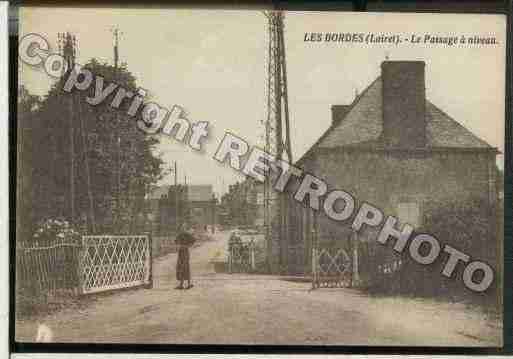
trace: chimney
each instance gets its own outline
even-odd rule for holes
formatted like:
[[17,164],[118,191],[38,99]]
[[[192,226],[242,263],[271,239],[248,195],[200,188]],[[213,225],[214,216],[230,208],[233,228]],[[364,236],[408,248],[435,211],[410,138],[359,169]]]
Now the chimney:
[[422,148],[426,146],[425,90],[425,62],[421,61],[384,61],[381,66],[383,88],[383,138],[386,146],[404,148]]

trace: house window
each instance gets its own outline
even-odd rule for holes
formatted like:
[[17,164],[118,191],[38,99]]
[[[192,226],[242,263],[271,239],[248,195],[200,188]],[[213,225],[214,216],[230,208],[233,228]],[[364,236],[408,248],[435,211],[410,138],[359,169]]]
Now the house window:
[[420,208],[419,204],[415,202],[401,202],[403,203],[398,203],[397,207],[397,211],[398,219],[400,223],[408,223],[414,227],[418,227],[421,225]]

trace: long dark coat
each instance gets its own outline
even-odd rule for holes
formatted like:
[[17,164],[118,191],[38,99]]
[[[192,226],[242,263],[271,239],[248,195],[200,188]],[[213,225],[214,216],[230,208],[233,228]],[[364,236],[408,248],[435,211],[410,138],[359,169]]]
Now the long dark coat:
[[178,257],[176,267],[176,279],[180,281],[186,280],[190,280],[190,262],[189,264],[190,257],[189,250],[188,246],[184,245],[180,245],[178,252]]
[[176,242],[179,246],[178,251],[178,255],[176,267],[176,279],[180,281],[186,280],[190,280],[191,276],[190,265],[190,257],[189,248],[194,242],[194,237],[190,234],[186,232],[183,232],[178,235]]

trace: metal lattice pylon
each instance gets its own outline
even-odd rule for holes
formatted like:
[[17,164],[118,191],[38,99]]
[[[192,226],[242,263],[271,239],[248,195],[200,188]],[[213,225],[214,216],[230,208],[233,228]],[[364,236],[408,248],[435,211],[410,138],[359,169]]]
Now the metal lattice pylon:
[[[265,123],[265,151],[275,156],[278,161],[285,158],[289,163],[293,161],[292,157],[290,137],[290,127],[288,101],[286,63],[284,36],[284,15],[282,11],[268,11],[264,13],[268,20],[268,36],[267,91],[267,117]],[[264,187],[264,200],[265,212],[264,219],[266,231],[267,253],[268,260],[273,256],[272,248],[273,246],[272,239],[275,234],[281,241],[287,237],[286,208],[283,196],[279,196],[272,188],[273,183],[270,171],[266,176],[266,181]],[[272,226],[274,218],[276,226],[276,233],[272,234]],[[283,256],[281,250],[283,245],[279,245],[280,252],[279,256],[280,262]]]

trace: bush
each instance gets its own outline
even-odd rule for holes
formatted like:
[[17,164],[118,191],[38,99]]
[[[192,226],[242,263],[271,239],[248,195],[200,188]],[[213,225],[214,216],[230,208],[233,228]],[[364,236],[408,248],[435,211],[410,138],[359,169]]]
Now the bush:
[[81,238],[80,234],[65,220],[61,219],[46,219],[39,223],[29,243],[30,246],[46,246],[61,243],[79,243]]
[[[500,272],[498,266],[498,248],[502,242],[501,235],[498,231],[500,227],[500,211],[485,200],[475,199],[469,201],[455,202],[430,202],[423,204],[424,211],[423,226],[414,232],[419,233],[428,233],[434,236],[439,240],[442,247],[447,244],[470,256],[471,258],[489,263],[498,274],[495,283],[500,281]],[[441,273],[448,256],[442,251],[438,259],[432,265],[426,266],[413,262],[406,250],[400,257],[401,265],[399,269],[383,273],[378,268],[394,263],[395,259],[383,252],[393,250],[389,248],[384,248],[376,245],[374,257],[367,262],[363,263],[375,268],[375,273],[369,286],[369,290],[377,293],[414,295],[420,297],[435,297],[449,299],[455,301],[469,301],[487,306],[496,304],[497,298],[497,288],[495,284],[482,294],[475,293],[466,288],[462,281],[463,266],[459,263],[451,279],[444,277]]]

